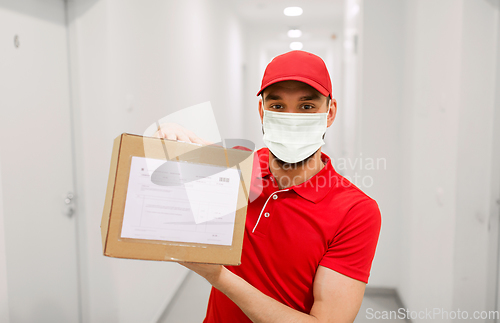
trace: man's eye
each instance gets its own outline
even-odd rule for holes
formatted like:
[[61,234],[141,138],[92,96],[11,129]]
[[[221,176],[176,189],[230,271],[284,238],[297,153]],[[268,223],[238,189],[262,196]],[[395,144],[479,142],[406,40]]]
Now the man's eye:
[[282,106],[280,105],[272,105],[271,108],[274,109],[282,109]]
[[314,108],[314,106],[310,105],[304,105],[303,104],[302,109],[308,110]]

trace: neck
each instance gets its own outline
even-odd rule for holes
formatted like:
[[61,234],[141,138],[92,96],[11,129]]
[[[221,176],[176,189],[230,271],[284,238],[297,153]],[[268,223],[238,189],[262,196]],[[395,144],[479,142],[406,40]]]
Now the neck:
[[271,172],[276,179],[280,189],[284,189],[296,185],[304,183],[318,173],[324,166],[324,164],[321,159],[321,148],[316,153],[305,161],[292,164],[284,163],[280,161],[270,152],[269,155],[269,168]]

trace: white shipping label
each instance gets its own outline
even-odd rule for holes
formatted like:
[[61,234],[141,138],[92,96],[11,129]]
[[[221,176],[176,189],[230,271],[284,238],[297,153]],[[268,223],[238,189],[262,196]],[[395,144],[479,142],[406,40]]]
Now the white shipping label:
[[139,157],[132,157],[128,187],[121,237],[128,238],[222,245],[231,245],[232,241],[237,205],[238,191],[240,184],[240,171],[223,167],[174,161],[169,161]]

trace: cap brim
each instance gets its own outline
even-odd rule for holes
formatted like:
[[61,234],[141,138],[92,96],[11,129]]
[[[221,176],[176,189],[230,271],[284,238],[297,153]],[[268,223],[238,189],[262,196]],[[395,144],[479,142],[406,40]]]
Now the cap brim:
[[279,82],[286,81],[291,81],[291,80],[305,83],[309,85],[315,89],[323,95],[331,98],[331,95],[329,91],[322,86],[322,85],[315,81],[307,78],[296,76],[290,76],[288,77],[283,77],[275,79],[274,79],[263,85],[262,86],[260,90],[257,94],[258,97],[268,86],[269,86]]

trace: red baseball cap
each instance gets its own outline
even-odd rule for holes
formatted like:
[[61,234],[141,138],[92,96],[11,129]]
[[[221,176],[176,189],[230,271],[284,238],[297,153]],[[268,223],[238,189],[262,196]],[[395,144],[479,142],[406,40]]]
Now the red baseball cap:
[[308,52],[296,50],[275,57],[267,66],[263,76],[261,88],[257,95],[258,96],[263,92],[266,87],[278,82],[291,80],[303,82],[311,86],[325,96],[332,98],[332,87],[330,77],[326,66],[323,60],[318,56]]

